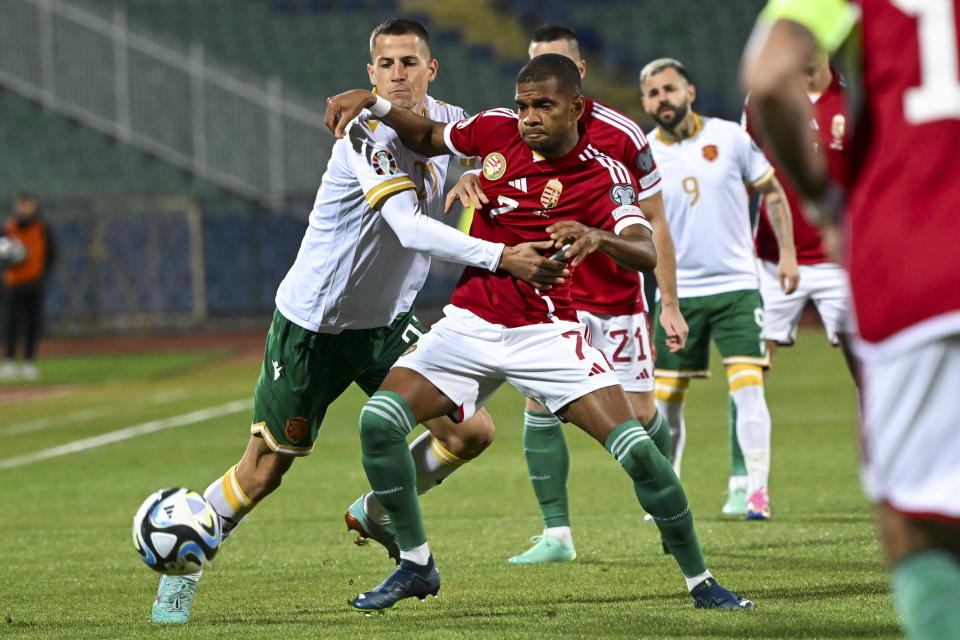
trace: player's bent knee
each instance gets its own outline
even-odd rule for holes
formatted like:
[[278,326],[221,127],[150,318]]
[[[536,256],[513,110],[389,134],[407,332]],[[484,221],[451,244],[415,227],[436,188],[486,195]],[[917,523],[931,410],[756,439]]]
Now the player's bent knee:
[[447,452],[462,460],[469,460],[478,456],[493,442],[495,435],[495,426],[491,416],[485,409],[481,409],[465,421],[458,423],[445,416],[424,422],[433,436]]
[[393,446],[399,441],[403,441],[412,430],[415,423],[409,406],[398,394],[387,392],[376,392],[368,401],[361,411],[359,423],[361,443],[364,451],[376,451]]
[[491,415],[485,410],[481,410],[459,426],[463,428],[458,431],[460,435],[459,445],[451,451],[463,459],[471,459],[477,457],[493,442],[495,435],[495,427]]
[[628,392],[628,397],[636,415],[642,424],[647,424],[653,419],[657,412],[657,408],[651,392]]

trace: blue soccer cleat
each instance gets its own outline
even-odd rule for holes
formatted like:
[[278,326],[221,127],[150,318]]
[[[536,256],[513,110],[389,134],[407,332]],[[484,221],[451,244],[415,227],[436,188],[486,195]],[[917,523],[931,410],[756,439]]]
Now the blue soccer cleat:
[[708,578],[691,590],[691,595],[694,601],[695,608],[708,609],[727,609],[731,610],[752,609],[756,606],[753,602],[723,587],[713,578]]
[[197,588],[197,580],[184,576],[162,575],[158,588],[155,602],[152,607],[151,620],[156,623],[185,623],[189,621],[191,604]]
[[431,554],[426,565],[419,565],[407,560],[402,560],[397,568],[375,589],[360,594],[351,603],[354,609],[370,614],[390,609],[399,600],[412,597],[418,598],[422,601],[429,595],[436,596],[440,588],[440,577]]
[[381,544],[387,551],[389,556],[396,564],[400,564],[400,550],[394,534],[390,527],[377,524],[368,517],[363,507],[364,497],[363,495],[352,504],[344,514],[344,518],[347,528],[357,533],[357,537],[354,542],[358,546],[365,546],[370,538]]

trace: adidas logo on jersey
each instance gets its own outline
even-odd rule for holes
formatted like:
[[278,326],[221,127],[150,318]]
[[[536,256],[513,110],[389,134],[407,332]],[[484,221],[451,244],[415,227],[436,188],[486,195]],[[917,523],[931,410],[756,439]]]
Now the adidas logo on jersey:
[[527,191],[527,178],[519,178],[521,179],[513,180],[508,182],[509,185],[524,193],[528,192]]

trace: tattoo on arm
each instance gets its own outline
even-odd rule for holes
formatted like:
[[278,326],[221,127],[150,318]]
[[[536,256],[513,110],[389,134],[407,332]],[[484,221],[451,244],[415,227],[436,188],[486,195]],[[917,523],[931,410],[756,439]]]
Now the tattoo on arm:
[[769,219],[777,241],[778,247],[783,248],[793,246],[793,236],[792,221],[789,206],[783,194],[779,190],[775,190],[768,193],[764,194]]

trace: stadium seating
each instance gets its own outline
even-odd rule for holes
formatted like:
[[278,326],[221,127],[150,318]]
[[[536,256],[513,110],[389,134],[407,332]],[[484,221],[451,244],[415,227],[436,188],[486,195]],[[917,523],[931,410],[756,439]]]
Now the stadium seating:
[[23,98],[5,91],[0,91],[0,163],[0,194],[8,195],[24,190],[36,192],[44,198],[79,197],[95,197],[122,192],[130,194],[178,194],[218,201],[231,198],[214,185],[193,179],[182,171],[132,148],[113,142],[110,138],[90,129],[75,124],[66,118],[50,112]]

